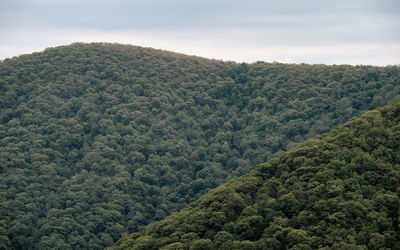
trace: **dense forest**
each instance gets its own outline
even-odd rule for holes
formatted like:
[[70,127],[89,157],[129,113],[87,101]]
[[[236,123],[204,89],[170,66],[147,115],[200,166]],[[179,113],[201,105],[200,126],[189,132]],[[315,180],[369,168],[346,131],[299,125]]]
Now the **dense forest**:
[[400,249],[400,103],[366,113],[360,118],[354,119],[324,135],[311,139],[281,156],[259,166],[247,175],[230,181],[205,195],[178,213],[170,216],[162,221],[151,224],[141,233],[136,233],[119,241],[116,249],[237,249]]
[[[249,173],[255,166],[281,154],[289,149],[362,113],[400,100],[400,69],[396,66],[379,67],[357,66],[296,65],[258,62],[252,64],[218,61],[153,49],[113,44],[83,44],[77,43],[0,61],[0,248],[31,249],[101,249],[112,244],[126,234],[139,231],[151,222],[161,220],[173,212],[177,212],[207,192],[233,178]],[[294,224],[282,214],[282,223]],[[281,177],[275,177],[278,186],[283,185]],[[237,236],[227,229],[233,237]]]

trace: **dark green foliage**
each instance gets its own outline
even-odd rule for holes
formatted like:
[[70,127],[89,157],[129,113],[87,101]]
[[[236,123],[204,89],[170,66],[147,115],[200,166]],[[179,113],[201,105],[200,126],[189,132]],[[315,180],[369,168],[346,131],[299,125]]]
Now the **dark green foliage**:
[[[122,236],[139,230],[150,222],[162,219],[229,179],[248,173],[254,166],[280,154],[299,143],[370,109],[399,100],[400,84],[400,69],[394,66],[382,67],[359,66],[289,65],[274,63],[237,64],[130,46],[106,44],[74,44],[0,61],[0,246],[22,249],[70,248],[77,249],[99,249],[110,245]],[[207,222],[207,226],[200,226],[196,229],[209,234],[210,240],[222,225],[227,233],[234,235],[242,231],[241,240],[250,240],[246,243],[238,243],[236,239],[223,244],[220,248],[250,246],[266,224],[256,217],[230,225],[225,220],[234,218],[238,211],[259,211],[257,207],[246,208],[248,202],[253,200],[262,183],[255,177],[239,187],[241,196],[234,190],[224,190],[225,203],[210,203],[214,209],[223,212],[210,217],[206,214],[198,214],[196,220]],[[273,199],[268,201],[269,206],[280,209],[279,217],[292,216],[302,208],[302,200],[296,195],[285,194],[284,184],[278,178],[270,180],[265,188]],[[371,157],[394,156],[395,152],[382,146],[369,155],[347,156],[346,160],[353,159],[354,169],[361,163],[368,163]],[[375,173],[372,165],[368,167],[368,182],[381,183],[383,177]],[[380,142],[366,138],[361,151],[376,147]],[[289,163],[274,170],[284,176],[290,173],[292,167]],[[332,176],[332,172],[318,174],[317,180],[325,184]],[[386,132],[379,129],[370,133],[387,139]],[[392,176],[386,180],[391,185],[398,184],[399,176]],[[308,178],[319,169],[301,169]],[[345,168],[336,174],[345,176],[353,170]],[[370,244],[379,244],[381,235],[377,235]],[[190,234],[185,236],[189,242],[198,236]],[[140,244],[157,244],[142,238]],[[296,161],[306,163],[311,160],[299,157]],[[337,185],[332,187],[334,193],[342,192]],[[207,241],[200,241],[196,246],[207,246]],[[343,141],[354,142],[344,134]],[[333,162],[338,168],[344,162]],[[290,209],[279,204],[291,204]],[[180,248],[179,243],[169,248]],[[215,232],[209,230],[209,226],[215,227]],[[388,225],[385,220],[378,225]],[[329,151],[324,157],[330,159]],[[382,171],[388,167],[383,163]],[[396,204],[388,203],[388,208]]]
[[[281,156],[259,166],[247,175],[230,181],[205,195],[176,214],[172,215],[161,221],[150,224],[140,233],[123,238],[112,249],[135,248],[144,238],[154,243],[155,250],[167,244],[178,244],[185,249],[189,249],[198,242],[222,249],[400,249],[400,231],[399,227],[400,201],[400,102],[374,111],[368,111],[362,117],[354,119],[328,133],[306,142],[290,150]],[[206,218],[223,217],[223,221],[216,224]],[[187,241],[183,236],[189,234],[196,236]]]

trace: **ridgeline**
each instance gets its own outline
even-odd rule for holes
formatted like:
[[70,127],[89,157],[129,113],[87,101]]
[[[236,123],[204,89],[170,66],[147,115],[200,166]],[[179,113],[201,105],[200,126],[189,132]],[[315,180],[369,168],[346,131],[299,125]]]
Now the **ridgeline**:
[[324,135],[309,140],[279,157],[260,165],[247,175],[230,181],[205,195],[178,213],[172,215],[161,221],[149,225],[143,232],[133,234],[120,240],[117,246],[109,249],[296,249],[400,249],[400,115],[400,103],[366,113],[360,118],[356,118]]

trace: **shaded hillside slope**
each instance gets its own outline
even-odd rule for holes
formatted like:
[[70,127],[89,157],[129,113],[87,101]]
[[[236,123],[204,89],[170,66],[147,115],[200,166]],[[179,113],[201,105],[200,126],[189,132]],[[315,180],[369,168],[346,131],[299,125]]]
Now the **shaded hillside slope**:
[[353,119],[344,125],[333,129],[330,133],[319,136],[304,143],[279,157],[260,165],[248,175],[232,180],[205,195],[178,213],[172,215],[161,221],[149,225],[143,232],[133,234],[119,241],[115,249],[271,249],[365,249],[400,249],[400,103],[376,110],[367,112],[360,118]]
[[247,173],[255,166],[307,139],[368,110],[400,99],[400,71],[398,67],[340,66],[271,64],[267,63],[241,64],[211,60],[152,49],[112,44],[73,44],[0,61],[0,231],[2,244],[20,249],[47,249],[56,247],[64,249],[99,249],[111,245],[123,235],[139,230],[150,222],[161,219],[184,206],[227,180]]

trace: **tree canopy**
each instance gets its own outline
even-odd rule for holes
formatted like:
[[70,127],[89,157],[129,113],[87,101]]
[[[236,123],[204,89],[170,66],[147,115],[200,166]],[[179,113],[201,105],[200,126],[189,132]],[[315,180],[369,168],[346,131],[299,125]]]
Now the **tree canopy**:
[[369,111],[359,118],[354,119],[328,133],[305,142],[279,157],[262,164],[248,174],[233,180],[211,191],[179,212],[168,217],[160,222],[151,223],[144,231],[130,235],[119,241],[115,247],[108,249],[305,249],[399,249],[400,243],[400,103],[373,111]]
[[[379,67],[342,65],[338,66],[269,63],[259,62],[251,64],[218,61],[164,51],[124,45],[99,43],[89,44],[77,43],[0,61],[0,248],[33,249],[101,249],[112,244],[126,234],[139,231],[150,222],[160,220],[181,209],[207,192],[233,178],[249,173],[255,166],[283,153],[298,144],[368,110],[400,100],[400,69],[396,66]],[[242,222],[240,228],[246,235],[248,225],[260,223],[260,216]],[[210,244],[208,239],[195,243],[199,246]],[[289,195],[282,202],[290,203],[293,199]],[[216,222],[225,220],[221,213]],[[221,241],[230,235],[220,234]],[[147,244],[144,237],[140,242]]]

